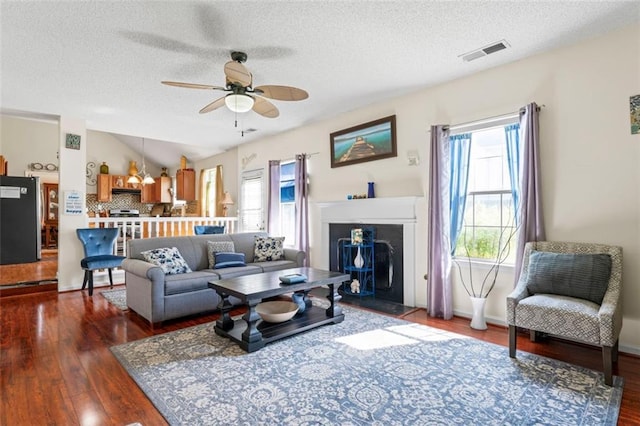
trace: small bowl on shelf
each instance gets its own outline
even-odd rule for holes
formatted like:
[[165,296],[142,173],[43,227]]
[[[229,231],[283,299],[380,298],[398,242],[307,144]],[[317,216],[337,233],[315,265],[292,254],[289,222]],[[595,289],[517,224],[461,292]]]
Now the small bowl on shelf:
[[256,311],[264,321],[271,323],[279,323],[284,322],[292,318],[298,312],[298,305],[289,301],[271,301],[261,303],[256,306]]

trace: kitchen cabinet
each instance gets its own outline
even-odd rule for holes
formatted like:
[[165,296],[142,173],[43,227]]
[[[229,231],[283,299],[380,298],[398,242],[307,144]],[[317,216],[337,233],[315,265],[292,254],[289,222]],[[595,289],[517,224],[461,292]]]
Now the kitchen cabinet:
[[146,184],[142,186],[141,193],[141,203],[154,203],[156,202],[155,191],[156,184],[154,183],[152,184]]
[[195,178],[195,170],[191,169],[179,169],[176,173],[176,198],[179,200],[192,201],[196,201]]
[[112,201],[112,182],[111,175],[103,174],[97,174],[97,200],[100,202],[108,202]]
[[172,196],[170,191],[172,183],[171,177],[166,176],[155,178],[154,191],[154,202],[159,203],[172,203]]
[[128,183],[129,175],[111,175],[111,185],[112,189],[141,189],[142,184],[136,183]]

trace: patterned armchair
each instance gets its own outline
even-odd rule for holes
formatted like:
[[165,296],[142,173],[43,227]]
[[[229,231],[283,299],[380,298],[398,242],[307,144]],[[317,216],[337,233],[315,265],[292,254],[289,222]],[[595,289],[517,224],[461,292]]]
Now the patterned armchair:
[[585,243],[547,242],[530,242],[526,244],[519,283],[507,299],[507,322],[509,326],[509,355],[514,359],[516,355],[516,327],[530,329],[531,341],[536,341],[537,333],[541,332],[602,347],[605,383],[611,387],[613,381],[612,376],[613,362],[617,362],[618,350],[618,340],[622,325],[622,306],[621,302],[622,280],[622,247]]

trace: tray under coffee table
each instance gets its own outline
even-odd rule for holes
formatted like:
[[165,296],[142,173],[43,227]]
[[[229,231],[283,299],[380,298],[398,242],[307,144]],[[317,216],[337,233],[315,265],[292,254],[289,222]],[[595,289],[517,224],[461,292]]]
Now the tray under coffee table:
[[[341,283],[350,279],[348,274],[311,268],[294,268],[284,270],[211,281],[207,285],[216,291],[221,299],[218,307],[221,311],[221,317],[216,321],[215,330],[216,334],[232,339],[248,352],[257,351],[266,344],[326,324],[343,322],[344,316],[338,302],[341,298],[337,290]],[[264,299],[296,291],[304,291],[306,308],[304,312],[296,314],[292,319],[281,323],[270,323],[262,321],[255,308]],[[329,302],[328,309],[313,306],[308,296],[310,289],[328,285],[327,298]],[[249,308],[241,319],[233,320],[229,314],[233,307],[229,300],[230,295],[239,299]],[[282,284],[278,278],[282,275],[301,273],[308,277],[307,281],[293,284]]]

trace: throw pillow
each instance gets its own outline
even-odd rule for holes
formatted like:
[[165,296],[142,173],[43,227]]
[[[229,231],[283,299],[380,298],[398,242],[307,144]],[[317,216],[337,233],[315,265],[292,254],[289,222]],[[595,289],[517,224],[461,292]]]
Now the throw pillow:
[[214,269],[218,269],[230,267],[246,266],[244,253],[226,252],[217,252],[214,254],[215,260],[215,264]]
[[216,252],[235,252],[234,242],[230,241],[207,241],[207,249],[208,257],[209,269],[213,269],[215,266],[215,256],[214,256]]
[[160,267],[166,275],[189,273],[192,271],[176,247],[170,247],[162,248],[140,252],[141,254],[147,262],[151,263]]
[[225,227],[223,226],[213,226],[201,225],[197,225],[195,226],[194,227],[194,234],[196,235],[211,234],[223,234],[224,232]]
[[283,242],[286,237],[255,237],[254,256],[254,261],[256,262],[273,261],[282,259],[284,256]]
[[529,270],[527,280],[527,289],[534,294],[543,293],[560,295],[573,297],[591,301],[597,304],[601,304],[607,289],[611,273],[611,257],[607,254],[575,254],[532,251],[529,260]]

